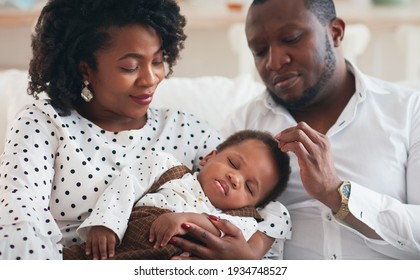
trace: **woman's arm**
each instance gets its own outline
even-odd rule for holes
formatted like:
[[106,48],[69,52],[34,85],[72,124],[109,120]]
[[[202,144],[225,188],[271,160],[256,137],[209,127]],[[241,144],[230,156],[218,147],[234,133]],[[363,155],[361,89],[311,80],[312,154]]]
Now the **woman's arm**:
[[[130,165],[123,168],[118,176],[111,182],[98,199],[90,214],[79,227],[77,231],[79,235],[83,240],[87,240],[90,229],[94,226],[104,226],[115,232],[119,240],[122,240],[125,233],[130,215],[133,207],[149,190],[153,183],[157,181],[164,172],[173,167],[181,164],[171,154],[163,153],[148,152],[140,159],[135,161]],[[150,172],[143,172],[140,177],[139,170],[147,169],[149,166],[154,168],[149,168]]]
[[190,228],[192,224],[198,225],[210,233],[216,236],[220,236],[220,232],[210,221],[208,215],[189,212],[184,212],[180,213],[167,213],[160,216],[153,222],[150,229],[149,238],[149,242],[155,242],[154,248],[166,246],[170,242],[171,238],[177,235],[182,235],[186,234],[188,229]]
[[1,259],[62,259],[61,253],[62,245],[57,242],[63,237],[50,208],[50,200],[54,178],[54,165],[58,143],[59,133],[54,125],[49,125],[52,121],[49,116],[29,104],[16,118],[7,136],[4,152],[1,156],[0,177],[0,222],[2,230],[0,241]]
[[171,243],[179,247],[184,251],[189,253],[189,256],[184,255],[173,257],[173,259],[195,259],[199,258],[204,259],[261,259],[269,249],[273,242],[273,239],[258,231],[254,234],[248,242],[245,239],[240,229],[231,223],[224,219],[216,219],[218,217],[210,216],[211,223],[218,229],[226,234],[222,237],[216,236],[199,226],[191,224],[187,230],[188,235],[202,242],[205,245],[201,245],[179,237],[175,237],[171,239]]

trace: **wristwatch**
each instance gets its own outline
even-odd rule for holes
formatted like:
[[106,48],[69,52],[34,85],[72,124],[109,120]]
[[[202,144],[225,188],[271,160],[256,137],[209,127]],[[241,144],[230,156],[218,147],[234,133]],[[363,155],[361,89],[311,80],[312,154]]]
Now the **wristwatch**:
[[351,183],[348,181],[344,181],[338,188],[337,190],[341,197],[341,206],[338,211],[338,212],[334,214],[334,218],[341,220],[345,219],[346,217],[350,212],[348,207],[348,203],[350,195],[351,189]]

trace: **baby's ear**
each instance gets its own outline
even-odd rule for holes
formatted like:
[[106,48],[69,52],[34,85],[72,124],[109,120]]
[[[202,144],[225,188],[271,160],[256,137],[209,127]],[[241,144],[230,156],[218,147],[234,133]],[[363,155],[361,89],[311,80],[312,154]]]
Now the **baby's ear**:
[[212,151],[203,158],[200,162],[200,166],[204,166],[207,162],[217,154],[217,152],[218,151],[214,150]]

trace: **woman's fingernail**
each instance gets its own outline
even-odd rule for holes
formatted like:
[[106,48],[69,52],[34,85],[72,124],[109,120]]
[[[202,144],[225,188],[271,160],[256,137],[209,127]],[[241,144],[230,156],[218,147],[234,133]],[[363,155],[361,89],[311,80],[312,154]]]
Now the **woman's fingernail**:
[[213,220],[214,221],[219,221],[219,217],[218,217],[214,215],[210,215],[212,214],[208,215],[209,219]]
[[181,223],[181,227],[186,230],[190,229],[191,226],[187,224],[183,223],[182,225]]

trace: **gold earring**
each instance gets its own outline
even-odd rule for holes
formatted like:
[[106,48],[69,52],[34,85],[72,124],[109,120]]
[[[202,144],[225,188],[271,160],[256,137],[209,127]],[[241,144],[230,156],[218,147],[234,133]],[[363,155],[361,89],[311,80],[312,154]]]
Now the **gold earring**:
[[93,96],[92,92],[90,91],[88,87],[89,83],[87,80],[85,82],[84,80],[84,85],[81,92],[81,96],[85,102],[90,102],[92,100]]

